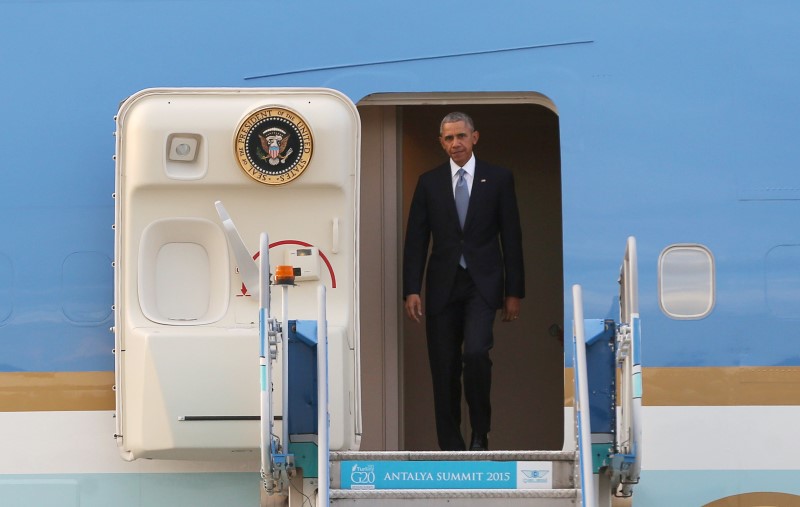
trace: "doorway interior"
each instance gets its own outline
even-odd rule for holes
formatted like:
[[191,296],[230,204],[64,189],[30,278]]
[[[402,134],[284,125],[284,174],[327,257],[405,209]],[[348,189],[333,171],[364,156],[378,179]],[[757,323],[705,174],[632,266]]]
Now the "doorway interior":
[[[370,96],[358,103],[362,124],[360,259],[362,397],[363,429],[362,450],[437,450],[432,397],[424,327],[408,320],[402,315],[401,256],[405,222],[418,175],[447,160],[437,138],[440,119],[453,110],[463,111],[473,118],[481,139],[474,149],[477,157],[513,170],[523,230],[526,277],[526,292],[520,320],[510,323],[496,322],[493,357],[491,449],[496,450],[529,449],[562,449],[564,434],[563,287],[562,217],[559,118],[553,103],[538,93],[522,94],[385,94]],[[465,403],[462,434],[470,435]]]

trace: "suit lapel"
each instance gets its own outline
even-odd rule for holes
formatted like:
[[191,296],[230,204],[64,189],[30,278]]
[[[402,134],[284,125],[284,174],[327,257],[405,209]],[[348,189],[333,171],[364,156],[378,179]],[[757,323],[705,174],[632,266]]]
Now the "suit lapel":
[[453,180],[449,161],[442,166],[440,172],[440,176],[437,180],[437,185],[441,185],[440,195],[446,196],[450,196],[443,199],[442,202],[448,216],[448,220],[456,225],[455,227],[460,228],[458,216],[453,189]]
[[486,171],[481,162],[476,159],[475,171],[470,196],[465,223],[464,230],[467,230],[475,219],[473,218],[479,213],[479,209],[486,190]]

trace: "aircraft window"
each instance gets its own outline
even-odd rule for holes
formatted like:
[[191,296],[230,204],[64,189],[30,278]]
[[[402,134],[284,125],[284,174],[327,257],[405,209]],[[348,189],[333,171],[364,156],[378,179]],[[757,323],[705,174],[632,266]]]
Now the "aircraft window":
[[661,254],[658,265],[659,304],[662,310],[667,316],[676,319],[700,319],[706,317],[713,309],[715,297],[714,262],[711,252],[704,246],[697,244],[679,244],[667,247]]

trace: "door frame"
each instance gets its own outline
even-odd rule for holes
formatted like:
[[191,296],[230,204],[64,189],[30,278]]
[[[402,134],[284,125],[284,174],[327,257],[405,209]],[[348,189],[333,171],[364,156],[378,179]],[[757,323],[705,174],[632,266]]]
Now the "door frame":
[[[363,419],[362,450],[401,450],[405,449],[403,354],[404,317],[402,311],[401,263],[403,220],[403,189],[402,106],[413,106],[522,104],[543,106],[558,115],[557,107],[548,97],[536,92],[428,92],[424,93],[377,93],[366,96],[356,104],[362,119],[361,173],[360,278],[361,360]],[[378,237],[376,241],[365,240]]]

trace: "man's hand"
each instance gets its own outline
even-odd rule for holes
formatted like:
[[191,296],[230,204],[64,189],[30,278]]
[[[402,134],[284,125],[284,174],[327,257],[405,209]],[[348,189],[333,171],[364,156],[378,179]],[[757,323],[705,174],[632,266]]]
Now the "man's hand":
[[507,296],[504,301],[504,306],[502,316],[502,320],[506,322],[515,320],[519,317],[521,305],[521,301],[519,297]]
[[415,321],[419,323],[422,316],[423,315],[421,299],[418,294],[410,294],[406,296],[404,305],[406,314],[410,319]]

